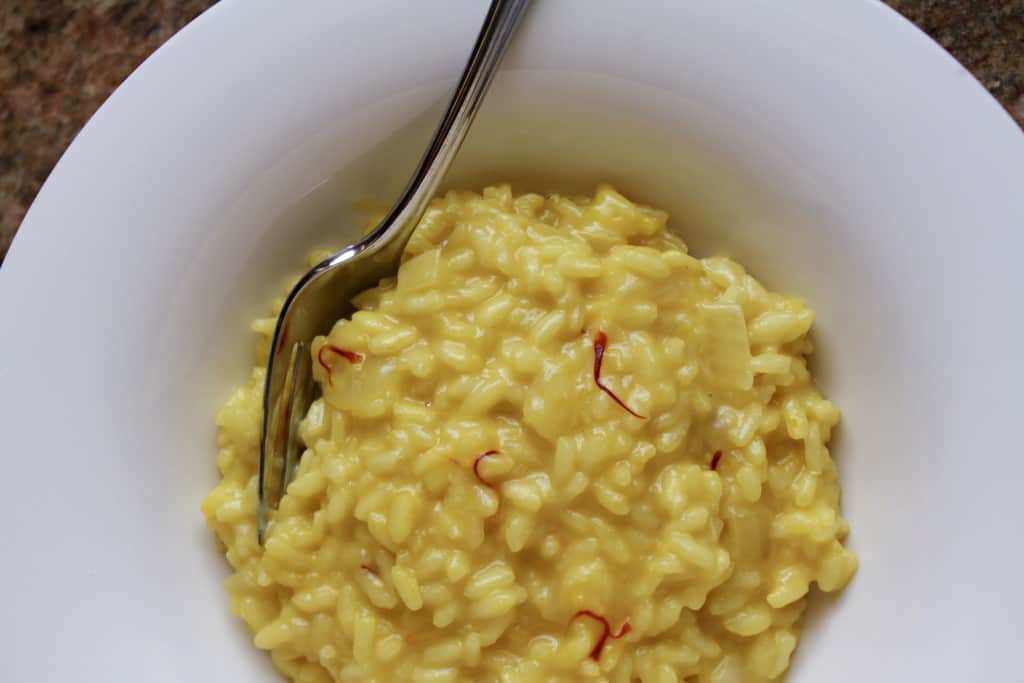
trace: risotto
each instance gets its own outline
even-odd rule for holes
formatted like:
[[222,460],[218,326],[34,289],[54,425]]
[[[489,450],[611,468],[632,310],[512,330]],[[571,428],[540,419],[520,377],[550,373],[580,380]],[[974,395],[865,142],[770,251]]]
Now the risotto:
[[790,666],[810,585],[835,592],[850,580],[858,561],[842,544],[849,527],[840,515],[838,475],[826,445],[840,413],[814,386],[806,364],[813,313],[796,298],[771,293],[728,258],[695,259],[666,227],[666,213],[632,203],[608,186],[599,186],[593,198],[513,194],[507,185],[476,193],[452,192],[434,201],[409,244],[398,276],[356,297],[357,312],[312,345],[313,372],[323,391],[301,424],[306,452],[260,547],[255,532],[257,458],[265,358],[275,317],[257,321],[258,359],[248,384],[235,390],[218,414],[221,482],[202,504],[209,525],[222,542],[233,571],[226,584],[231,605],[281,672],[298,683],[414,681],[741,683],[775,680]]

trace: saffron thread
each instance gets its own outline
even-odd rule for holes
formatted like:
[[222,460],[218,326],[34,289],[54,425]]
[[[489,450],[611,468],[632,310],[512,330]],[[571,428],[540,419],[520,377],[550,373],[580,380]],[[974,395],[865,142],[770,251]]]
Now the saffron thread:
[[598,331],[594,341],[594,380],[598,387],[611,398],[621,407],[635,417],[642,419],[647,419],[632,409],[622,400],[608,387],[601,381],[601,371],[604,353],[607,346],[607,334],[603,331]]
[[479,469],[480,464],[483,459],[499,454],[501,452],[497,450],[488,450],[475,458],[472,468],[475,478],[484,486],[496,490],[494,485],[488,481],[480,474]]
[[711,471],[716,471],[722,456],[722,450],[716,450],[713,455],[711,459],[710,466]]
[[632,628],[627,618],[617,632],[613,632],[609,623],[605,617],[590,610],[580,610],[573,615],[570,624],[578,618],[583,617],[588,617],[597,621],[602,625],[602,633],[589,654],[590,658],[596,661],[599,659],[608,639],[619,639],[631,632]]
[[363,355],[360,353],[344,349],[332,344],[324,344],[317,353],[317,361],[327,374],[329,386],[333,386],[333,368],[326,360],[326,354],[332,353],[346,359],[352,364],[357,364],[363,360]]

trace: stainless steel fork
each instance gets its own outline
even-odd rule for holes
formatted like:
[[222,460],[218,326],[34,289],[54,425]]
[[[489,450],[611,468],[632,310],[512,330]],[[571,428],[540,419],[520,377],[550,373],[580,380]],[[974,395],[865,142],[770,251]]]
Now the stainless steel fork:
[[299,455],[298,426],[313,400],[315,387],[312,377],[311,343],[316,335],[326,333],[337,320],[351,313],[351,298],[397,272],[402,252],[462,144],[518,24],[531,0],[493,0],[464,70],[445,113],[425,153],[401,197],[380,224],[367,237],[329,257],[305,274],[289,294],[278,318],[268,362],[263,401],[263,418],[259,460],[257,533],[260,544],[264,541],[270,510],[277,507],[297,467]]

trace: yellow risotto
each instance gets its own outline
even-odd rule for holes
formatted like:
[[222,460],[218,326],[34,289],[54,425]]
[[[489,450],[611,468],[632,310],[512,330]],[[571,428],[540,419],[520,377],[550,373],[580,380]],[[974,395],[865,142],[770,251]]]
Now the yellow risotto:
[[813,313],[797,299],[770,292],[728,258],[695,259],[666,227],[666,213],[632,203],[610,187],[599,186],[594,197],[513,195],[508,185],[477,193],[453,192],[435,200],[413,236],[398,275],[356,298],[357,312],[313,343],[312,364],[323,393],[301,425],[307,451],[260,548],[255,531],[257,457],[265,357],[274,317],[256,322],[260,348],[250,382],[233,393],[218,415],[221,482],[203,503],[206,520],[224,545],[233,573],[226,583],[231,605],[281,672],[295,682],[482,682],[753,683],[780,678],[790,663],[811,583],[828,592],[843,588],[857,567],[856,557],[842,545],[849,528],[839,512],[840,483],[826,444],[840,413],[814,386],[806,364]]

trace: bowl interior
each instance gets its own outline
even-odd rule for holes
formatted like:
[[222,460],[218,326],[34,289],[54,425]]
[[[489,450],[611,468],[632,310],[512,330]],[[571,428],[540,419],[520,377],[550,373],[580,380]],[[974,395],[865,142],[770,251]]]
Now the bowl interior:
[[[874,2],[743,2],[741,11],[709,3],[645,4],[640,12],[572,2],[537,3],[447,182],[450,187],[475,188],[503,179],[524,190],[591,191],[596,181],[610,181],[629,197],[670,210],[672,225],[696,253],[732,255],[771,288],[801,295],[817,311],[815,364],[819,383],[845,414],[834,448],[844,487],[843,507],[863,569],[837,600],[816,600],[789,681],[925,678],[957,680],[995,673],[1012,637],[1010,604],[1020,604],[1020,587],[1000,598],[989,585],[1012,585],[1022,551],[1002,548],[999,564],[990,559],[1012,516],[1008,481],[983,476],[972,462],[979,450],[1011,479],[1024,471],[1009,459],[1010,416],[1018,402],[1005,379],[1021,379],[1020,327],[1005,310],[1022,211],[1009,198],[1024,196],[1018,171],[1024,145],[1007,117],[938,49]],[[22,298],[3,293],[25,330],[4,341],[6,354],[53,353],[71,411],[57,431],[38,413],[11,430],[9,446],[56,454],[52,462],[18,462],[13,477],[26,485],[64,473],[16,517],[11,548],[39,559],[36,572],[6,569],[14,578],[50,587],[49,599],[16,595],[13,610],[50,636],[75,641],[67,658],[43,657],[43,644],[0,626],[50,673],[103,670],[112,681],[146,672],[147,680],[278,680],[228,610],[220,582],[227,570],[197,508],[215,478],[212,416],[232,386],[245,380],[251,360],[249,325],[314,247],[345,244],[357,234],[363,200],[391,201],[419,156],[482,15],[478,2],[390,15],[392,4],[289,13],[270,4],[228,3],[201,18],[133,76],[89,125],[42,192],[2,274],[6,285],[27,281],[45,252],[62,268]],[[27,371],[12,369],[9,378],[23,391],[0,406],[52,405],[52,394]],[[69,358],[56,342],[71,329],[81,332],[81,359]],[[137,653],[100,655],[118,633],[138,644]],[[71,581],[61,570],[68,555],[90,558]],[[977,132],[970,144],[948,135],[958,125]],[[68,534],[70,516],[86,521],[86,536]],[[405,46],[370,61],[384,43]],[[962,648],[934,648],[956,637]],[[69,309],[59,320],[38,313]]]

